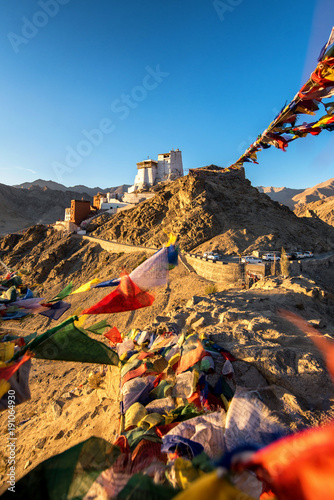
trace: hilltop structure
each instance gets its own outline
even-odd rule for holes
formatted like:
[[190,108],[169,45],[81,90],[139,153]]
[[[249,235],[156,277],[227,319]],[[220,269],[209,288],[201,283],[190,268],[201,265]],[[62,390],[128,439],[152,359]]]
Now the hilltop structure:
[[134,193],[141,190],[146,190],[160,182],[167,181],[172,181],[183,176],[182,152],[178,149],[172,150],[167,153],[158,155],[158,160],[147,159],[137,163],[137,167],[138,171],[135,180],[134,185],[128,189],[128,193]]

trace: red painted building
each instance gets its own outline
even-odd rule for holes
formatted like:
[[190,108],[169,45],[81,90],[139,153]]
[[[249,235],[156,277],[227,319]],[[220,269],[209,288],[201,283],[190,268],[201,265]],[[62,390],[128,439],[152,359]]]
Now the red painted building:
[[70,222],[72,222],[78,225],[86,218],[87,218],[91,211],[90,201],[76,200],[71,200],[70,217]]

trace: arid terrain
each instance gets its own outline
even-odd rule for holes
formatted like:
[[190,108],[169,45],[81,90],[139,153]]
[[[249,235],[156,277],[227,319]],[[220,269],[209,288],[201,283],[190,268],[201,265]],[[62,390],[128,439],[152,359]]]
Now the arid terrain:
[[[172,231],[178,235],[181,250],[215,248],[229,254],[250,251],[254,249],[307,248],[328,255],[302,270],[301,274],[290,276],[268,276],[248,289],[242,289],[238,284],[223,286],[204,279],[181,263],[170,272],[170,285],[152,289],[155,300],[151,307],[117,314],[91,316],[86,320],[85,327],[105,318],[122,333],[134,328],[161,331],[169,329],[195,331],[206,335],[232,353],[236,357],[234,385],[256,390],[264,403],[283,425],[294,430],[323,423],[333,416],[334,389],[321,356],[311,339],[282,317],[281,310],[288,310],[296,313],[313,325],[328,339],[334,339],[334,257],[328,253],[334,250],[334,228],[317,218],[300,218],[251,186],[249,182],[241,178],[213,180],[215,174],[210,172],[203,176],[187,176],[159,189],[156,196],[140,206],[111,218],[103,218],[93,234],[99,237],[140,245],[159,247],[167,241],[166,232]],[[104,377],[98,365],[32,359],[30,378],[31,400],[17,407],[17,479],[46,459],[93,435],[113,441],[119,430],[118,368],[112,368]],[[42,297],[49,301],[72,280],[74,289],[94,278],[105,280],[118,277],[123,269],[130,271],[151,254],[145,251],[133,253],[109,253],[97,245],[37,224],[21,235],[15,234],[0,238],[0,257],[6,265],[15,270],[24,269],[27,273],[24,280]],[[0,321],[0,332],[26,336],[35,331],[40,334],[67,318],[94,304],[110,292],[110,288],[97,288],[67,297],[65,301],[71,303],[71,308],[57,323],[38,314],[19,321]],[[0,474],[3,481],[6,471],[7,418],[4,411],[0,416],[1,467]]]

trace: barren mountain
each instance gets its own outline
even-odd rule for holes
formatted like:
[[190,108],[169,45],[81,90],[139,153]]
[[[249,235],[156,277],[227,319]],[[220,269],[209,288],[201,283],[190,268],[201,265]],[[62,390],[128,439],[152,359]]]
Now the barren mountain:
[[256,186],[260,193],[264,193],[268,195],[271,199],[289,207],[292,211],[295,205],[294,197],[306,191],[302,189],[293,189],[285,187],[272,187]]
[[316,201],[330,197],[334,195],[334,178],[333,178],[307,189],[301,193],[295,196],[293,199],[298,205]]
[[292,210],[298,206],[306,203],[313,202],[329,197],[334,196],[334,178],[333,178],[306,189],[292,189],[284,187],[270,187],[258,186],[257,188],[260,192],[268,195],[271,199],[287,206]]
[[90,196],[84,193],[79,194],[71,191],[62,192],[36,186],[34,186],[29,189],[21,189],[0,184],[0,234],[14,232],[28,227],[34,224],[39,223],[51,224],[60,218],[64,219],[64,212],[66,207],[70,207],[71,199],[80,199],[91,200]]
[[299,218],[287,208],[271,200],[267,195],[259,193],[243,175],[243,170],[225,173],[218,167],[211,166],[206,168],[193,170],[188,175],[162,187],[153,198],[129,210],[117,214],[94,231],[93,235],[106,239],[133,244],[159,247],[166,237],[165,233],[171,231],[178,235],[181,249],[190,250],[200,246],[200,250],[209,249],[217,249],[227,254],[250,252],[256,249],[265,250],[279,249],[283,246],[288,250],[311,249],[318,252],[330,250],[334,245],[334,230],[322,221],[305,218]]
[[323,221],[330,225],[334,226],[334,196],[326,198],[312,202],[307,203],[302,205],[297,205],[294,211],[298,217],[312,217],[316,216]]
[[77,193],[86,193],[91,197],[95,196],[98,192],[105,193],[105,192],[120,193],[126,192],[130,185],[122,184],[124,185],[108,188],[103,188],[97,187],[91,188],[84,185],[78,185],[67,187],[64,185],[50,180],[46,181],[41,179],[39,179],[32,182],[25,182],[21,184],[12,186],[18,188],[29,189],[34,186],[38,186],[42,188],[47,188],[52,190],[63,191],[69,191]]

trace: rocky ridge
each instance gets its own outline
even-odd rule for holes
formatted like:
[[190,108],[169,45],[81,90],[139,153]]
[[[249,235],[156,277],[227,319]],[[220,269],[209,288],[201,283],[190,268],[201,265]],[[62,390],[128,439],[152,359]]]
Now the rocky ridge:
[[243,171],[226,174],[219,167],[212,166],[201,169],[192,170],[188,175],[160,188],[152,198],[131,209],[119,213],[96,229],[92,234],[98,237],[130,244],[160,247],[166,237],[165,232],[177,233],[180,246],[185,251],[196,249],[200,251],[218,249],[225,254],[250,253],[254,250],[277,250],[284,246],[288,250],[295,250],[309,248],[317,252],[327,251],[334,247],[334,230],[322,221],[305,218],[299,218],[287,208],[272,200],[267,195],[259,193],[243,175]]

